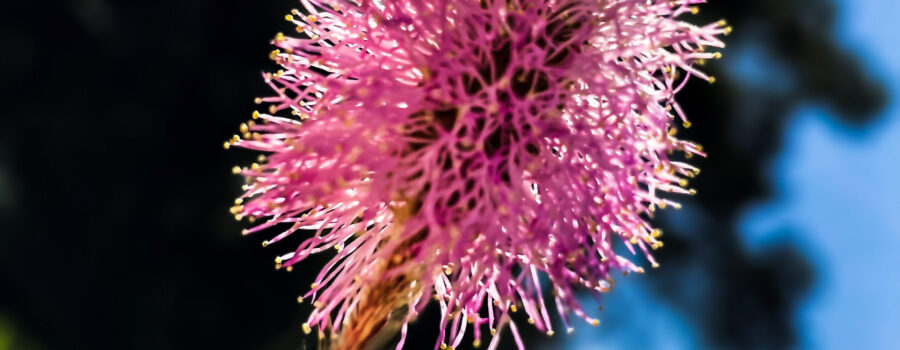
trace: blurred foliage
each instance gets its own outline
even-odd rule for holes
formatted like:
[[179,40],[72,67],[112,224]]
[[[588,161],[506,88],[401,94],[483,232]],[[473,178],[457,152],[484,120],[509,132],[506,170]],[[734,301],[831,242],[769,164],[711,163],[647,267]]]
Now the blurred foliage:
[[[692,184],[700,193],[684,203],[693,210],[686,213],[667,213],[663,222],[672,234],[667,236],[667,244],[659,256],[664,268],[650,278],[660,296],[688,316],[701,330],[709,348],[784,349],[795,345],[796,337],[792,316],[795,306],[815,278],[814,269],[795,246],[774,246],[761,253],[751,254],[743,246],[737,228],[737,219],[748,202],[769,196],[772,188],[762,179],[764,165],[780,148],[787,119],[798,105],[813,103],[824,104],[846,120],[856,124],[863,123],[887,101],[881,83],[870,75],[853,54],[840,47],[833,36],[835,15],[834,4],[824,0],[764,1],[714,1],[701,9],[699,24],[725,17],[737,30],[727,41],[724,60],[712,63],[710,69],[723,77],[720,85],[692,84],[678,97],[696,126],[685,132],[687,138],[701,143],[709,152],[709,158],[696,161],[703,172]],[[760,66],[764,75],[755,86],[741,73],[729,50],[743,48],[764,53],[754,65]],[[672,225],[678,215],[686,215],[687,225]]]
[[[314,348],[298,328],[309,307],[293,304],[297,294],[305,290],[323,256],[290,274],[272,270],[275,251],[258,247],[263,237],[240,237],[240,225],[232,221],[227,210],[241,183],[228,169],[255,155],[223,151],[220,144],[251,114],[253,97],[267,93],[259,71],[273,68],[267,57],[269,39],[278,31],[291,29],[279,20],[296,1],[239,2],[158,0],[150,1],[69,0],[60,2],[3,2],[0,6],[0,70],[5,112],[0,140],[0,307],[15,319],[19,328],[48,348],[133,349],[186,348],[254,348],[299,349]],[[697,161],[704,173],[692,184],[700,193],[686,202],[684,212],[662,215],[667,245],[658,256],[664,267],[644,275],[661,299],[686,315],[699,330],[707,347],[738,349],[782,349],[791,347],[796,337],[791,321],[793,309],[814,278],[814,270],[794,246],[779,246],[755,255],[744,250],[734,223],[746,202],[769,195],[770,189],[760,176],[760,167],[779,149],[786,119],[799,104],[824,103],[848,120],[861,123],[884,103],[884,91],[855,57],[833,41],[834,7],[826,0],[716,1],[704,7],[692,21],[700,23],[726,18],[736,27],[723,60],[707,65],[720,82],[712,86],[694,82],[679,96],[695,127],[682,133],[705,146],[711,156]],[[771,75],[754,84],[729,69],[731,49],[749,48],[765,53],[759,63]],[[409,348],[430,347],[437,329],[425,319],[412,327]],[[529,343],[545,337],[524,326]],[[9,328],[2,328],[0,340],[17,339]],[[680,215],[687,224],[675,225]]]
[[36,341],[19,330],[15,323],[2,312],[0,312],[0,350],[37,350],[44,349]]

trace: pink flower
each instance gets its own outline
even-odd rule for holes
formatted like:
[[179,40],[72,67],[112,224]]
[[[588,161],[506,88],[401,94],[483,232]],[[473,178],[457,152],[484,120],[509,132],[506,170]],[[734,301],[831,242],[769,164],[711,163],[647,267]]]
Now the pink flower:
[[[700,27],[677,20],[677,16],[694,11],[699,0],[428,0],[334,1],[300,0],[304,8],[287,16],[300,34],[297,38],[277,34],[271,56],[284,69],[264,76],[275,93],[256,102],[268,104],[268,114],[259,113],[227,144],[264,152],[269,156],[248,168],[234,168],[247,179],[246,191],[232,210],[237,218],[261,219],[245,235],[283,224],[291,226],[264,244],[273,244],[294,233],[308,237],[298,248],[275,259],[278,265],[289,268],[312,254],[325,251],[335,255],[304,296],[316,305],[303,329],[332,334],[334,349],[357,349],[377,343],[382,333],[398,326],[405,337],[407,323],[433,298],[439,302],[443,315],[436,347],[458,347],[466,331],[472,329],[477,347],[490,329],[490,349],[497,347],[499,330],[508,324],[520,348],[524,347],[509,313],[522,309],[536,328],[553,334],[546,299],[552,298],[567,330],[571,314],[596,325],[574,296],[579,286],[598,294],[612,288],[612,270],[643,272],[643,268],[613,250],[623,244],[633,256],[639,249],[653,267],[658,266],[649,251],[662,246],[659,234],[647,221],[656,208],[679,205],[660,196],[660,191],[689,194],[685,181],[699,170],[669,157],[673,151],[702,155],[701,146],[675,138],[675,118],[690,126],[673,96],[692,77],[714,81],[694,66],[703,60],[721,56],[704,48],[724,46],[717,37],[731,30],[722,22]],[[541,287],[541,274],[551,293]]]

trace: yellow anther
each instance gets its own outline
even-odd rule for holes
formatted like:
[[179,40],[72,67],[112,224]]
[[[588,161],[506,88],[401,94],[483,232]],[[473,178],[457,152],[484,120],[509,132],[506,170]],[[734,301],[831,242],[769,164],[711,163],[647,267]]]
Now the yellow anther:
[[633,237],[629,240],[631,244],[637,244],[638,242],[637,238],[635,237]]
[[697,190],[695,189],[690,189],[688,194],[692,196],[697,194]]
[[314,282],[314,283],[311,284],[311,289],[313,289],[317,288],[318,284]]
[[[254,103],[257,104],[261,104],[263,99],[258,97],[254,99]],[[257,115],[258,115],[258,112],[254,111]]]
[[237,166],[234,166],[232,169],[232,173],[235,174],[240,174],[241,170],[241,168]]
[[262,242],[262,247],[267,247],[269,245],[269,241],[267,240],[266,240]]
[[240,125],[240,129],[241,133],[245,133],[249,132],[249,128],[247,124],[245,123],[241,123]]
[[288,15],[284,15],[286,16],[284,17],[286,21],[293,21],[293,16],[289,14]]
[[679,181],[679,185],[682,187],[684,187],[688,185],[688,180],[686,179],[682,179]]
[[708,81],[710,84],[714,84],[716,82],[716,78],[714,76],[710,76],[708,79]]
[[723,28],[723,34],[727,36],[728,35],[733,31],[733,28],[730,26]]
[[699,8],[695,6],[694,6],[690,8],[690,12],[695,15],[699,13]]
[[655,268],[659,268],[660,265],[659,264],[654,262],[653,264],[652,262],[652,267]]
[[304,299],[302,296],[298,296],[297,298],[297,302],[299,303],[303,303]]
[[535,322],[533,318],[528,318],[527,322],[530,324],[534,324]]
[[716,52],[713,57],[716,59],[721,59],[723,55],[719,52]]
[[251,169],[255,170],[259,168],[259,164],[257,163],[252,163],[251,165]]
[[517,306],[515,305],[511,305],[510,307],[510,311],[515,313],[516,311],[517,313]]
[[473,342],[473,347],[475,348],[479,348],[481,345],[481,340],[479,339],[475,339]]
[[302,33],[304,32],[304,28],[301,26],[297,26],[296,28],[295,26],[295,31],[298,33]]
[[226,141],[226,142],[223,143],[223,147],[226,151],[227,150],[230,148],[231,144],[231,143]]
[[259,117],[259,112],[255,110],[252,113],[252,119],[258,119]]
[[692,125],[692,123],[688,121],[684,121],[682,125],[683,125],[684,128],[690,128]]
[[311,332],[311,328],[309,324],[307,323],[303,323],[302,326],[303,332],[306,334],[310,334]]
[[660,229],[654,229],[653,231],[652,229],[651,235],[653,238],[657,238],[661,236],[662,234],[662,230]]
[[279,54],[280,54],[280,50],[276,49],[271,52],[270,51],[269,58],[272,60],[276,60]]
[[497,329],[496,328],[492,328],[490,329],[490,333],[492,336],[496,335],[497,331]]
[[440,346],[440,349],[445,350],[447,349],[447,344],[442,342]]
[[269,106],[269,111],[268,109],[269,114],[275,114],[278,110],[277,106],[273,104]]
[[315,22],[317,21],[317,17],[313,15],[308,15],[307,18],[308,21],[311,22]]
[[593,326],[599,326],[599,320],[595,319],[594,319],[590,321]]
[[553,336],[555,333],[554,331],[550,330],[545,333],[549,336]]
[[275,37],[275,43],[280,43],[284,41],[285,39],[285,37],[283,33],[282,32],[278,32]]

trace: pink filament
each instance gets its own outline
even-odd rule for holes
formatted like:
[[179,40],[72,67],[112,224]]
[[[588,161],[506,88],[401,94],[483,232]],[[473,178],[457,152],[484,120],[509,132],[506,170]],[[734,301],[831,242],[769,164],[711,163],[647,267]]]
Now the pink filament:
[[[271,56],[284,69],[263,75],[275,93],[258,101],[269,105],[269,113],[262,114],[228,144],[268,153],[265,163],[239,170],[248,182],[236,215],[262,220],[247,234],[285,223],[292,226],[268,242],[274,243],[298,231],[312,234],[296,250],[279,258],[282,266],[292,266],[311,254],[335,248],[338,252],[305,295],[317,303],[307,324],[338,332],[359,301],[361,289],[375,281],[416,268],[424,270],[419,287],[439,300],[443,314],[439,344],[459,345],[471,317],[477,340],[484,324],[499,332],[509,320],[511,310],[517,303],[542,331],[552,330],[539,279],[545,275],[567,328],[569,312],[592,323],[575,298],[577,285],[597,293],[610,289],[612,270],[643,272],[643,268],[614,252],[614,237],[618,235],[633,255],[635,244],[655,267],[650,251],[662,245],[647,219],[656,208],[678,204],[658,196],[659,191],[687,194],[683,181],[698,169],[669,158],[672,151],[703,155],[699,145],[677,139],[671,131],[674,119],[687,122],[674,97],[690,76],[711,80],[694,66],[701,60],[720,57],[704,48],[725,46],[717,37],[730,30],[722,22],[700,27],[675,19],[701,0],[634,0],[461,0],[333,1],[301,0],[304,9],[288,16],[301,33],[297,39],[280,35],[272,42],[280,49]],[[401,244],[424,232],[424,238],[409,248],[413,258],[380,275],[373,275]],[[407,322],[430,298],[413,296]],[[390,236],[399,211],[410,213],[397,228],[400,237]],[[518,346],[523,347],[515,324],[509,324]]]

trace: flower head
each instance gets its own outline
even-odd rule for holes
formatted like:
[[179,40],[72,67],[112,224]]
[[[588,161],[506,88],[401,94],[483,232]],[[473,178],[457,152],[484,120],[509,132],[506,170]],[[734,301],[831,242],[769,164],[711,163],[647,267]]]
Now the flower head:
[[[264,75],[274,94],[256,100],[268,106],[268,113],[259,113],[227,144],[268,153],[259,164],[234,170],[247,178],[246,191],[232,211],[239,218],[262,219],[244,233],[253,233],[285,223],[288,227],[265,244],[276,243],[292,233],[308,236],[300,246],[275,260],[288,269],[315,252],[336,252],[304,297],[316,305],[303,329],[333,333],[335,349],[361,348],[375,343],[384,330],[395,325],[405,334],[406,326],[431,299],[438,300],[443,315],[437,347],[456,347],[470,328],[478,346],[490,329],[490,349],[497,346],[496,332],[508,324],[519,347],[523,346],[509,314],[521,308],[537,328],[553,334],[547,299],[551,296],[567,329],[571,315],[596,324],[574,297],[578,287],[598,293],[611,289],[613,270],[644,272],[640,265],[615,252],[614,246],[623,245],[634,255],[639,249],[653,267],[658,266],[649,251],[662,246],[658,233],[647,221],[655,209],[678,204],[659,196],[661,191],[688,194],[685,178],[697,174],[696,167],[670,159],[671,152],[704,155],[698,145],[676,138],[674,120],[690,126],[673,96],[691,77],[714,81],[694,67],[703,60],[721,57],[705,48],[724,46],[717,36],[731,30],[721,22],[699,27],[677,20],[700,0],[385,0],[331,1],[301,0],[302,7],[286,17],[296,26],[297,38],[277,34],[271,56],[283,69]],[[551,293],[541,287],[542,274]]]

